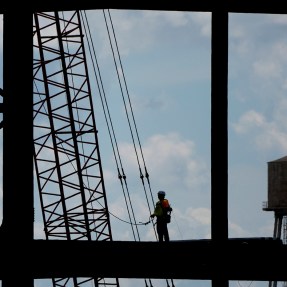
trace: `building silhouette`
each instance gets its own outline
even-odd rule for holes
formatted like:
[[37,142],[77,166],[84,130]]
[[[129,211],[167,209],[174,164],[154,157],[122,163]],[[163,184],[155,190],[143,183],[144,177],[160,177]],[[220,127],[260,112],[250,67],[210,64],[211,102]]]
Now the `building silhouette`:
[[[263,203],[263,211],[274,211],[274,225],[273,238],[276,239],[282,240],[283,244],[287,244],[287,156],[268,162],[268,201]],[[270,281],[269,286],[276,287],[277,285],[277,281]],[[286,282],[284,282],[284,286],[286,286]]]

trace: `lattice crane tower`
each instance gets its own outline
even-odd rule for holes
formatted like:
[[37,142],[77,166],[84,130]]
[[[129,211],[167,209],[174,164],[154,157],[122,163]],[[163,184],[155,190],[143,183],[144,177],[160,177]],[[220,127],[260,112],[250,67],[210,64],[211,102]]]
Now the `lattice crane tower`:
[[[92,99],[83,39],[80,11],[64,12],[34,13],[34,59],[33,63],[34,73],[34,120],[34,160],[44,225],[45,239],[74,240],[93,240],[112,241],[112,236],[105,189],[100,158]],[[89,286],[93,284],[97,286],[120,286],[117,278],[75,278],[53,278],[53,286]]]

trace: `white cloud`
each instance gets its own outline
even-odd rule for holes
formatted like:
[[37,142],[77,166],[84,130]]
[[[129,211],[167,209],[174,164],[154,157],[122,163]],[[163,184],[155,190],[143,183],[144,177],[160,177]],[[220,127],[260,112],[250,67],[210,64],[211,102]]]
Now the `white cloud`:
[[[209,180],[209,171],[208,171],[205,163],[198,158],[194,142],[190,140],[182,139],[177,133],[170,133],[166,134],[160,134],[150,137],[143,146],[143,154],[152,178],[156,178],[158,185],[167,186],[174,186],[172,187],[180,186],[184,183],[187,189],[191,189]],[[134,172],[138,170],[138,164],[133,145],[125,143],[120,145],[120,149],[126,165],[129,169]]]
[[157,25],[165,25],[166,23],[172,26],[177,27],[181,27],[186,25],[189,21],[188,17],[187,16],[188,13],[176,11],[165,11],[167,12],[159,11],[143,11],[143,16],[150,21],[158,23]]
[[259,128],[265,125],[266,123],[265,119],[263,115],[259,113],[254,110],[250,110],[245,113],[239,118],[238,123],[231,124],[231,125],[234,129],[236,132],[241,134],[249,132],[249,131],[259,127]]
[[195,13],[189,14],[194,22],[199,25],[201,34],[206,37],[210,37],[211,35],[211,13],[207,12],[199,12]]
[[186,216],[196,224],[201,225],[208,225],[208,227],[211,223],[211,213],[210,209],[204,208],[188,208],[186,211]]
[[[133,207],[136,212],[136,220],[139,222],[148,222],[150,214],[154,207],[151,198],[157,202],[156,191],[162,189],[167,190],[167,197],[174,209],[173,214],[174,218],[170,226],[170,236],[174,239],[204,238],[210,238],[210,213],[209,209],[202,207],[193,207],[199,205],[202,199],[209,196],[210,188],[210,173],[207,169],[205,164],[198,158],[194,142],[181,138],[179,134],[175,133],[170,133],[166,134],[158,134],[151,137],[143,144],[143,152],[150,177],[152,192],[151,196],[148,189],[148,198],[151,211],[148,208],[139,177],[139,171],[133,145],[129,143],[123,143],[119,145],[121,153],[126,169],[127,180],[130,192]],[[110,193],[111,189],[109,189],[109,210],[120,218],[129,221],[125,205],[120,188],[115,186],[113,190],[118,192],[116,196],[114,191],[112,196]],[[141,231],[146,230],[143,234],[142,240],[155,240],[155,234],[152,225],[138,227]],[[120,228],[131,229],[128,225],[112,217],[113,223],[113,233],[122,238]],[[181,226],[185,221],[188,228],[183,231]],[[209,205],[209,198],[204,205]],[[129,236],[133,235],[130,231]],[[134,178],[137,178],[138,184]],[[206,188],[204,192],[201,191]]]
[[255,142],[259,148],[260,147],[263,150],[272,149],[276,149],[281,150],[282,154],[287,152],[287,135],[285,132],[281,131],[274,125],[269,125],[269,127],[268,127],[257,136]]
[[[277,149],[284,153],[287,153],[287,140],[286,127],[285,120],[282,121],[281,116],[282,114],[285,119],[285,115],[280,108],[275,112],[275,118],[274,116],[273,121],[267,122],[263,114],[259,113],[254,110],[251,110],[245,113],[239,118],[238,122],[230,125],[234,128],[236,133],[243,135],[243,134],[248,135],[249,140],[255,144],[257,148],[264,151],[272,149]],[[284,112],[286,103],[285,103],[285,99],[282,103],[282,108]],[[276,122],[276,116],[279,119]]]
[[279,24],[280,26],[283,25],[287,25],[287,18],[285,14],[269,14],[271,15],[266,15],[265,17],[268,23],[271,24]]
[[229,237],[234,238],[247,237],[251,237],[251,235],[245,230],[240,226],[234,223],[230,222],[229,222],[228,226],[229,230]]
[[262,78],[268,79],[268,80],[273,78],[275,77],[279,77],[281,73],[281,67],[273,60],[269,60],[263,59],[265,60],[260,59],[262,60],[258,60],[253,63],[253,68],[256,75]]

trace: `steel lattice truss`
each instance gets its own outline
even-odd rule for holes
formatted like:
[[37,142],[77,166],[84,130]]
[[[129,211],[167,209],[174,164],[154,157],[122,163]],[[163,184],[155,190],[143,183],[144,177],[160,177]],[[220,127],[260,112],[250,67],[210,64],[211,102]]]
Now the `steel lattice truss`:
[[[46,239],[77,240],[112,240],[111,230],[99,151],[98,142],[85,54],[79,11],[57,13],[35,13],[33,34],[34,40],[34,102],[33,106],[34,114],[34,147],[35,167],[45,231]],[[112,279],[94,278],[81,280],[76,278],[53,279],[54,286],[78,286],[89,283],[94,280],[94,286],[118,286],[118,279]]]

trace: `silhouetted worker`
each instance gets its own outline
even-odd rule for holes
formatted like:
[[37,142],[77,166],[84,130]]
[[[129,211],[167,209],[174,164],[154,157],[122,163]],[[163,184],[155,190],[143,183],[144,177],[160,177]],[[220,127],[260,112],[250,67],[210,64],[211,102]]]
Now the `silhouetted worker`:
[[159,242],[169,242],[169,234],[168,230],[167,225],[170,221],[170,213],[172,210],[168,200],[164,198],[166,194],[163,190],[158,192],[158,197],[159,201],[156,204],[153,214],[151,214],[151,218],[153,218],[156,216],[157,219],[156,226],[158,237]]

